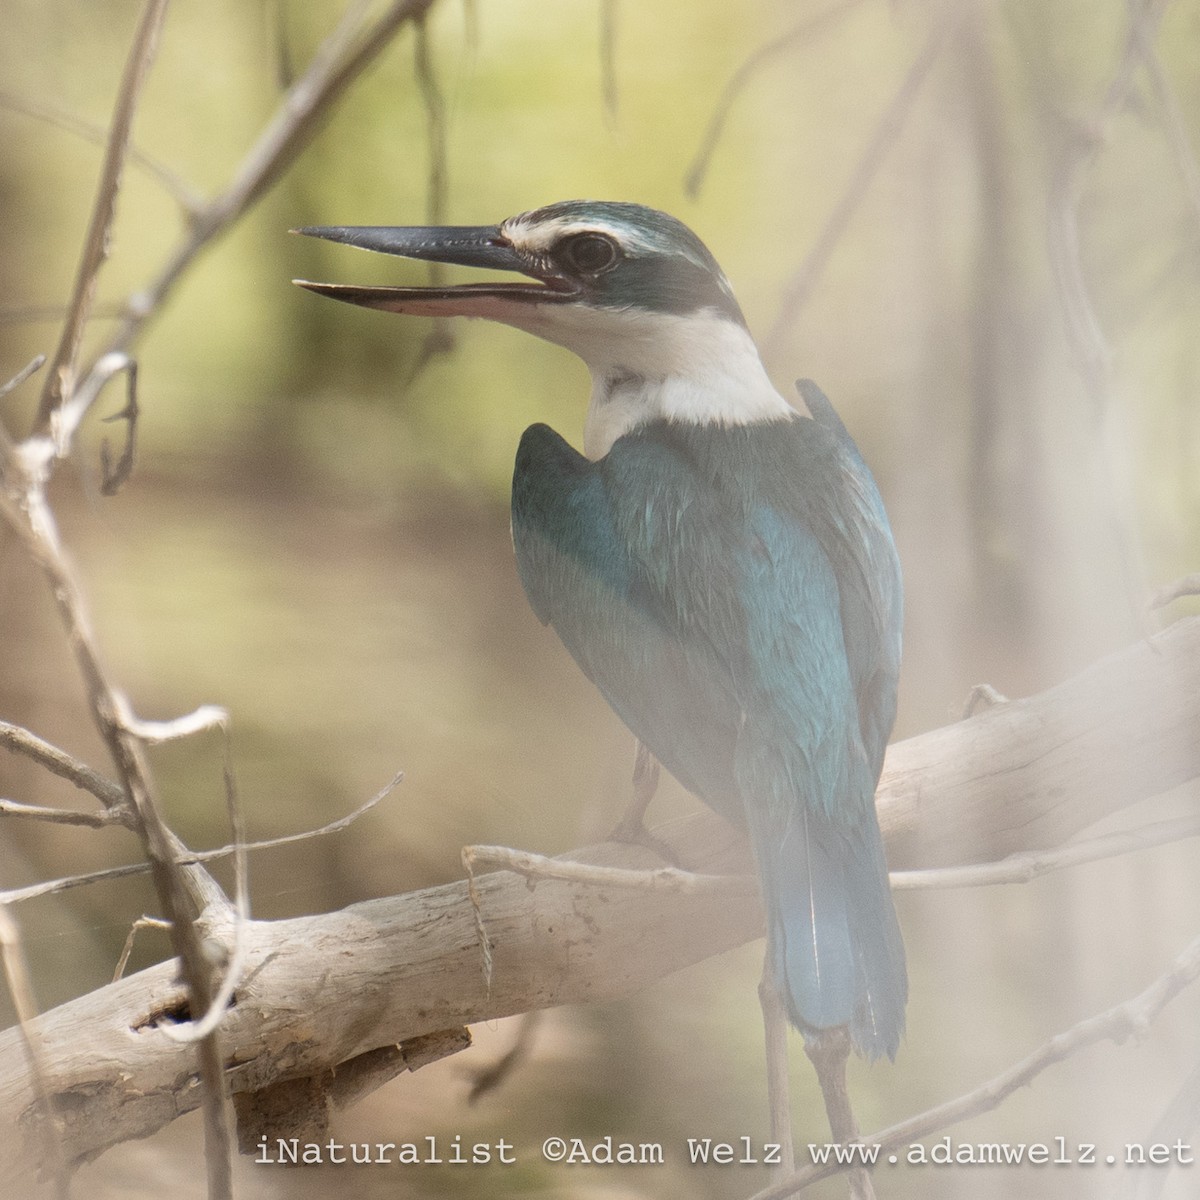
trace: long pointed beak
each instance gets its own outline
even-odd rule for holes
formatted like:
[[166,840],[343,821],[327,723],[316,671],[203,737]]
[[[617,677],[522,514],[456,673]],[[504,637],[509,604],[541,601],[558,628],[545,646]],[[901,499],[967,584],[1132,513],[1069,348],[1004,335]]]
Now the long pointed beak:
[[506,321],[531,304],[570,300],[575,292],[565,279],[547,270],[535,270],[503,236],[498,226],[452,226],[448,227],[306,227],[294,232],[364,249],[424,261],[519,272],[530,276],[538,282],[497,282],[438,287],[364,286],[293,280],[294,284],[321,295],[370,308],[414,315],[435,316],[474,316]]

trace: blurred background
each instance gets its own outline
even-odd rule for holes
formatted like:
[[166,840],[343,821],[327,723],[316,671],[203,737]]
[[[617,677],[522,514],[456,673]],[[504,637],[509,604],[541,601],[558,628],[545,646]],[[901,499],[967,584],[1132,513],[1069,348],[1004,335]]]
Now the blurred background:
[[[808,375],[829,393],[878,476],[906,568],[907,626],[898,739],[956,720],[973,683],[1030,695],[1147,633],[1149,591],[1200,566],[1200,171],[1200,2],[856,0],[554,0],[438,0],[420,44],[408,28],[355,84],[278,184],[186,272],[138,341],[142,411],[136,474],[116,499],[100,497],[98,443],[122,434],[93,420],[52,498],[92,603],[105,659],[141,715],[165,719],[209,702],[227,706],[250,836],[308,829],[351,811],[403,769],[396,794],[347,832],[254,857],[253,909],[262,919],[314,912],[458,878],[463,843],[500,843],[552,854],[604,835],[629,799],[633,741],[525,603],[510,555],[506,492],[518,435],[535,418],[580,441],[587,371],[565,352],[504,328],[467,324],[432,344],[428,324],[328,303],[290,286],[293,276],[350,282],[425,281],[422,267],[287,236],[302,224],[488,223],[556,199],[630,199],[669,210],[697,229],[732,279],[779,390]],[[524,1066],[477,1106],[466,1105],[472,1075],[512,1044],[515,1021],[475,1029],[475,1049],[393,1082],[335,1122],[343,1140],[510,1139],[523,1153],[518,1168],[238,1169],[239,1196],[346,1196],[744,1197],[767,1183],[761,1168],[686,1168],[684,1138],[767,1135],[758,1003],[759,944],[702,963],[623,1003],[547,1013]],[[979,1084],[1062,1030],[1142,990],[1195,933],[1200,881],[1186,843],[1054,875],[1022,888],[900,894],[912,981],[908,1036],[895,1065],[855,1066],[852,1084],[863,1130],[876,1130]],[[0,378],[54,347],[98,175],[100,146],[140,5],[128,0],[4,0],[0,5]],[[156,276],[186,233],[177,184],[203,199],[221,190],[343,9],[321,0],[176,0],[133,134],[150,165],[130,165],[88,345],[100,349],[122,305]],[[1138,1044],[1092,1048],[952,1134],[959,1141],[1096,1142],[1102,1154],[1144,1140],[1197,1061],[1200,995],[1183,994]],[[8,531],[0,529],[0,714],[107,770],[45,586]],[[155,908],[149,884],[135,880],[79,890],[17,910],[43,1008],[109,979],[132,919]],[[885,1169],[881,1198],[1106,1196],[1196,1196],[1196,1170],[1154,1175],[1098,1168],[973,1168]],[[202,1196],[200,1124],[192,1116],[83,1170],[88,1194]],[[10,887],[139,858],[129,834],[6,824],[0,885]],[[219,745],[203,738],[153,753],[170,822],[193,847],[226,842]],[[535,1154],[548,1133],[666,1143],[663,1167],[552,1167]],[[76,803],[70,790],[7,754],[0,758],[0,796],[32,803]],[[798,1038],[793,1038],[798,1139],[821,1142],[828,1128]],[[1,420],[15,436],[28,430],[36,384],[2,400]],[[1195,789],[1152,801],[1127,821],[1196,809]],[[691,811],[699,802],[665,783],[651,818]],[[166,944],[152,931],[138,940],[130,970],[163,957]],[[805,1194],[844,1196],[840,1180]]]

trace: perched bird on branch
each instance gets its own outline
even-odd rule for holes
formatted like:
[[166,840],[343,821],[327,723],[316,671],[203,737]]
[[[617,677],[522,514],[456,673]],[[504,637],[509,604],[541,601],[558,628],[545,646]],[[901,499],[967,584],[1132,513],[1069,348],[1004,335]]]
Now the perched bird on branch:
[[[772,387],[729,283],[708,249],[685,225],[663,213],[629,203],[572,200],[481,227],[320,227],[299,232],[401,257],[517,272],[527,280],[442,287],[364,287],[296,281],[313,292],[367,307],[414,315],[483,317],[517,327],[572,350],[587,363],[593,379],[581,454],[546,424],[526,429],[517,452],[512,495],[513,536],[520,575],[531,605],[654,758],[719,813],[750,832],[769,929],[762,992],[769,1047],[783,1045],[779,1006],[802,1033],[821,1079],[836,1137],[855,1136],[843,1082],[850,1044],[869,1058],[895,1055],[903,1030],[907,985],[902,941],[892,902],[873,798],[896,708],[902,598],[895,546],[874,480],[838,416],[816,384],[801,380],[795,407]],[[787,1082],[776,1052],[769,1076],[776,1094]]]

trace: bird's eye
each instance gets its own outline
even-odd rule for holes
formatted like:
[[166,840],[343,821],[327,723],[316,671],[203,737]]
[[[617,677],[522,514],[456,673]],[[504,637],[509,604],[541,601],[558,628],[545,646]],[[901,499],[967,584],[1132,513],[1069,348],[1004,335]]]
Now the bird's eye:
[[593,233],[580,233],[565,240],[558,249],[557,255],[568,268],[584,274],[598,274],[614,266],[620,257],[619,246],[610,236]]

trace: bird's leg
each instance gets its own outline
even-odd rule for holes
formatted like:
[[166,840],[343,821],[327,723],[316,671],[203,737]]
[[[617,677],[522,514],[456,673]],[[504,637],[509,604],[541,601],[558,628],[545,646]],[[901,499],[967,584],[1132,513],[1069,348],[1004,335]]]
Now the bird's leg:
[[636,744],[636,754],[633,775],[633,798],[621,820],[609,835],[610,840],[645,846],[674,866],[680,865],[669,846],[649,832],[644,823],[645,814],[657,791],[660,773],[659,762],[639,739]]
[[780,1146],[780,1162],[775,1174],[776,1179],[791,1175],[796,1170],[792,1127],[787,1038],[788,1027],[784,1006],[775,982],[769,949],[758,988],[763,1021],[766,1053],[767,1083],[771,1143]]
[[[813,1064],[823,1096],[832,1135],[835,1141],[845,1144],[856,1143],[859,1138],[859,1128],[851,1106],[847,1082],[847,1063],[851,1047],[849,1031],[845,1025],[810,1033],[805,1035],[805,1052]],[[849,1193],[851,1200],[876,1200],[869,1173],[863,1166],[848,1171]]]

